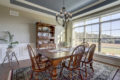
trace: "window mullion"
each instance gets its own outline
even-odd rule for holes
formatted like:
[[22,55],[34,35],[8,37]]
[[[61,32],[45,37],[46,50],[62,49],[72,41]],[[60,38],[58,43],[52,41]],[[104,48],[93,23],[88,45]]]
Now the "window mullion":
[[99,33],[98,46],[98,52],[101,52],[101,32],[102,28],[101,23],[101,17],[99,17]]

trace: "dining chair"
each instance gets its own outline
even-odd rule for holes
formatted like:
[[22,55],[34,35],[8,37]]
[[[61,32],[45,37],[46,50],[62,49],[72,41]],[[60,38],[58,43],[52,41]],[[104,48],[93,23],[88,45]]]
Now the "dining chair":
[[[90,70],[91,68],[94,73],[93,62],[93,57],[96,46],[96,44],[92,44],[89,48],[88,53],[86,58],[82,60],[82,64],[83,64],[85,68],[85,73],[87,78],[87,72],[88,74],[87,69],[89,66],[90,68]],[[89,65],[88,67],[87,65],[88,63]]]
[[45,61],[45,60],[42,61],[41,59],[39,62],[38,58],[39,60],[39,56],[37,56],[30,45],[28,44],[27,46],[29,55],[30,57],[32,68],[32,72],[30,78],[30,80],[33,78],[33,74],[35,71],[38,75],[39,72],[41,72],[49,70],[50,73],[49,67],[50,69],[51,66],[51,62],[48,60]]
[[[85,60],[87,56],[88,52],[89,46],[88,42],[83,42],[79,45],[84,45],[85,47],[85,54],[83,56],[82,60]],[[83,62],[82,65],[83,67]]]
[[80,72],[80,63],[85,50],[85,47],[82,45],[80,45],[78,46],[73,50],[72,55],[70,58],[71,59],[67,61],[67,60],[62,63],[62,66],[60,72],[60,77],[62,73],[64,68],[65,68],[70,71],[69,76],[70,76],[70,80],[72,76],[73,78],[72,71],[77,71],[75,70],[79,71],[79,74],[82,80],[83,78]]

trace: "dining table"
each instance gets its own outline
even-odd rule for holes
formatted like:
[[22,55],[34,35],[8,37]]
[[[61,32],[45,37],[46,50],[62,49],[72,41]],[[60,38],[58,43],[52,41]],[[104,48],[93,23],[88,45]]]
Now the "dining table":
[[38,53],[43,56],[47,57],[51,62],[52,64],[52,69],[53,67],[52,72],[52,80],[57,80],[57,74],[58,76],[57,71],[57,67],[62,61],[63,60],[71,57],[72,55],[73,57],[72,53],[74,49],[75,48],[63,48],[61,49],[51,49],[53,50],[45,49],[38,49]]

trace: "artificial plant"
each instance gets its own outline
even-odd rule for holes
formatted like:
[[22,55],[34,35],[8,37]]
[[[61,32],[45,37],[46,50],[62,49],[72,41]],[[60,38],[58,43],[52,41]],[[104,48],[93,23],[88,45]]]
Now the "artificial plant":
[[8,40],[4,39],[0,39],[0,40],[5,42],[8,43],[8,48],[13,48],[13,45],[20,43],[17,41],[13,41],[13,39],[14,35],[12,34],[8,31],[7,30],[8,38],[9,36]]

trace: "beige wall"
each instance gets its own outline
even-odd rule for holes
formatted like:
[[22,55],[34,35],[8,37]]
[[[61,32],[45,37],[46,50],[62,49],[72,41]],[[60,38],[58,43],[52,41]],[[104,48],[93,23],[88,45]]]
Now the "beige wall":
[[[57,37],[59,34],[63,29],[62,27],[56,24],[55,18],[50,17],[46,16],[43,16],[27,12],[13,9],[7,7],[1,6],[0,7],[0,32],[3,31],[9,31],[13,34],[15,35],[14,40],[16,40],[20,42],[21,43],[35,43],[36,37],[36,28],[35,23],[39,21],[46,23],[57,25],[55,26],[56,30],[55,32],[57,33],[55,35],[56,39],[55,39],[57,43],[58,38],[57,40]],[[10,9],[13,10],[17,11],[19,12],[19,16],[11,16],[10,13]]]

